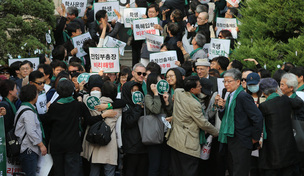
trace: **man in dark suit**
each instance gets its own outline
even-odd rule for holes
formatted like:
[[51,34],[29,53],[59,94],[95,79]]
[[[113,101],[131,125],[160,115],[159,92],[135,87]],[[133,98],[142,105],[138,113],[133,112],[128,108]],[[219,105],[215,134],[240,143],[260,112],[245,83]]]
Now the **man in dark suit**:
[[241,72],[236,69],[229,69],[224,75],[224,83],[226,90],[230,93],[226,101],[218,95],[216,98],[216,102],[219,107],[224,107],[220,111],[220,116],[223,116],[222,121],[220,129],[219,138],[220,143],[227,143],[228,149],[228,166],[230,175],[237,176],[248,176],[250,170],[250,166],[251,152],[255,145],[257,145],[260,139],[262,131],[263,123],[263,117],[261,113],[255,104],[252,97],[244,91],[241,85],[240,87],[241,79]]
[[201,78],[205,78],[209,79],[212,83],[212,92],[218,91],[216,90],[218,89],[217,82],[217,78],[215,77],[213,77],[208,74],[209,72],[210,66],[210,62],[206,59],[197,59],[197,62],[195,63],[196,69],[195,67],[197,75]]
[[80,27],[82,33],[85,33],[85,28],[84,30],[85,25],[83,20],[81,20],[83,19],[78,17],[78,12],[79,12],[77,8],[75,7],[71,7],[73,6],[67,8],[67,18],[70,22],[71,23],[77,23]]

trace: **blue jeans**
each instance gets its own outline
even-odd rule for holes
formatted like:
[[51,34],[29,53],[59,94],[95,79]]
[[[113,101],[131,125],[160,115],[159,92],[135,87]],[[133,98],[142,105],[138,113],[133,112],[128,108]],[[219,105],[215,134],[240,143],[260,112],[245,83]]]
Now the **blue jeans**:
[[107,176],[113,176],[115,175],[115,171],[116,167],[115,165],[105,164],[91,163],[91,167],[90,176],[98,176],[100,175],[101,167],[104,167],[104,175]]
[[26,173],[26,176],[35,176],[36,174],[37,167],[39,155],[32,151],[28,149],[21,153],[20,155],[20,159],[21,163],[22,171]]

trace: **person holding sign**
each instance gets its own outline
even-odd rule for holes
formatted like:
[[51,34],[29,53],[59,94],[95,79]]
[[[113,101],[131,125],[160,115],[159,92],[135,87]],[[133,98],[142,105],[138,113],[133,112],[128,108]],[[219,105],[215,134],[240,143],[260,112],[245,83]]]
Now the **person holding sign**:
[[76,7],[71,6],[67,8],[67,18],[69,22],[70,20],[70,23],[77,23],[79,25],[82,32],[83,33],[85,33],[85,29],[84,26],[85,28],[84,21],[83,22],[82,18],[78,18],[79,9],[78,11],[77,7]]
[[[200,133],[200,130],[204,130],[209,133],[214,137],[218,136],[218,131],[206,118],[200,102],[196,96],[201,93],[201,89],[202,87],[199,80],[199,77],[195,76],[188,76],[184,81],[184,89],[176,89],[174,96],[173,121],[172,129],[170,132],[167,144],[172,147],[171,154],[171,168],[173,176],[187,175],[196,176],[198,175],[198,170],[200,158],[201,149],[200,144],[202,144],[206,141],[204,133]],[[190,102],[192,104],[189,106]]]
[[[152,114],[156,115],[161,114],[166,114],[166,118],[172,116],[173,108],[173,106],[172,97],[166,92],[162,95],[158,92],[156,83],[161,80],[160,76],[156,73],[152,73],[148,75],[147,84],[147,94],[145,97],[146,114],[148,115]],[[168,175],[169,170],[170,156],[170,149],[168,145],[166,143],[166,139],[162,144],[150,145],[147,146],[148,151],[149,163],[149,175]]]
[[115,25],[113,29],[109,23],[106,22],[108,22],[108,18],[107,11],[105,10],[100,10],[95,14],[96,19],[94,22],[90,23],[89,27],[89,31],[92,38],[93,40],[94,38],[95,42],[99,44],[99,37],[102,33],[103,27],[103,20],[105,21],[107,25],[106,36],[110,36],[114,38],[116,38],[116,36],[123,25],[120,20],[121,20],[121,16],[119,12],[114,9],[114,11],[118,18],[118,20]]
[[177,42],[180,41],[178,35],[179,31],[179,27],[178,24],[171,22],[168,24],[167,31],[169,35],[169,36],[166,37],[164,43],[166,43],[168,51],[169,50],[176,50],[178,58],[178,62],[179,60],[180,64],[183,64],[184,62],[184,56],[181,50],[177,45]]
[[72,42],[72,39],[71,38],[81,35],[82,33],[80,25],[76,23],[70,23],[66,26],[66,30],[70,38],[70,39],[65,42],[63,46],[65,47],[67,51],[67,55],[70,56],[74,56],[76,55],[78,51],[76,47],[75,49],[74,46]]
[[128,176],[137,176],[135,175],[142,176],[147,175],[148,160],[147,155],[147,151],[146,146],[142,143],[141,139],[141,135],[139,130],[138,123],[139,118],[143,115],[143,107],[142,103],[134,104],[132,97],[133,92],[139,91],[142,92],[141,85],[133,80],[129,82],[125,83],[122,89],[122,99],[128,104],[123,108],[122,117],[122,132],[123,130],[122,137],[123,147],[125,155],[124,160],[125,175]]

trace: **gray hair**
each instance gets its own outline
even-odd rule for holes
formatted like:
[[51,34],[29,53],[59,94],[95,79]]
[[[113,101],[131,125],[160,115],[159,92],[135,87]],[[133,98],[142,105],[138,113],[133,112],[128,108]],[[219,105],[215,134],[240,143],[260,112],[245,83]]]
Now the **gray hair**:
[[205,20],[208,20],[209,18],[209,14],[206,12],[201,12],[198,14],[202,14],[204,16]]
[[206,6],[204,5],[199,5],[197,6],[195,11],[198,13],[204,12],[208,12],[208,10]]
[[76,15],[74,16],[78,17],[78,13],[79,13],[78,9],[75,7],[71,6],[67,8],[67,13],[71,15]]
[[278,87],[274,87],[276,88],[266,88],[264,91],[263,89],[263,93],[266,95],[269,95],[277,91],[278,89]]
[[241,80],[242,78],[242,73],[237,69],[234,68],[227,70],[224,75],[224,77],[231,77],[235,80]]
[[298,84],[297,78],[295,74],[291,73],[286,73],[282,76],[281,80],[284,79],[286,79],[286,84],[289,88],[292,87],[293,87],[293,92],[295,92],[297,90]]
[[145,69],[145,67],[142,63],[138,63],[133,66],[133,71],[138,67],[144,67]]
[[206,38],[203,34],[199,33],[197,33],[195,37],[195,39],[197,43],[197,44],[199,47],[203,47],[204,46],[206,42]]

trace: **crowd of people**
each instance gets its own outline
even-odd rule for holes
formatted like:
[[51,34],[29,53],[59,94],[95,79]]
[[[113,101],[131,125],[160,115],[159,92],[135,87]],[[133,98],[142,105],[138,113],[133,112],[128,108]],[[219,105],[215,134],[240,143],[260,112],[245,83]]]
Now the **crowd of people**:
[[[213,33],[218,30],[215,24],[217,17],[241,18],[238,8],[244,8],[241,3],[234,6],[224,0],[214,0],[215,7],[214,18],[210,23],[208,5],[196,0],[190,2],[182,0],[168,0],[161,2],[150,0],[135,0],[135,7],[147,7],[147,13],[143,18],[158,17],[160,22],[153,27],[160,30],[165,39],[159,52],[172,50],[177,52],[178,62],[163,75],[161,66],[148,60],[150,53],[144,40],[134,40],[131,27],[127,43],[132,46],[132,68],[121,64],[119,73],[92,73],[89,52],[89,47],[102,47],[106,36],[117,38],[122,27],[121,15],[115,10],[118,19],[108,23],[107,11],[100,10],[94,15],[93,2],[88,8],[83,18],[78,18],[78,9],[74,7],[65,8],[64,3],[56,9],[59,15],[54,32],[55,46],[50,59],[45,54],[39,55],[40,63],[34,71],[34,64],[29,60],[13,62],[10,66],[4,65],[0,67],[0,115],[4,117],[5,135],[13,128],[21,143],[19,160],[23,171],[28,176],[36,175],[38,158],[47,154],[52,155],[53,165],[49,175],[59,176],[68,175],[113,176],[117,174],[129,176],[194,176],[199,175],[222,176],[228,175],[241,176],[299,176],[304,174],[304,136],[300,136],[304,131],[304,67],[285,62],[280,69],[273,71],[262,68],[256,59],[244,58],[244,62],[253,62],[256,68],[244,68],[242,62],[221,56],[210,59],[203,47],[212,37],[231,40],[230,50],[232,53],[236,42],[229,30],[221,30],[217,36]],[[163,142],[159,144],[143,144],[138,122],[141,116],[165,114],[165,121],[171,125],[165,128]],[[90,127],[102,120],[111,128],[111,141],[106,145],[101,146],[85,140]],[[80,58],[76,57],[77,50],[70,39],[87,31],[91,34],[92,39],[84,41],[83,50],[88,54]],[[168,81],[169,87],[168,92],[160,93],[156,84],[161,80]],[[186,30],[188,42],[193,46],[193,51],[189,54],[181,42]],[[135,103],[131,96],[138,91],[144,95],[144,102]],[[100,103],[93,108],[89,108],[88,99],[92,96],[98,97]],[[78,77],[83,73],[90,73],[88,81],[79,81]],[[206,146],[210,147],[207,159],[202,157]],[[8,158],[12,164],[17,162]]]

